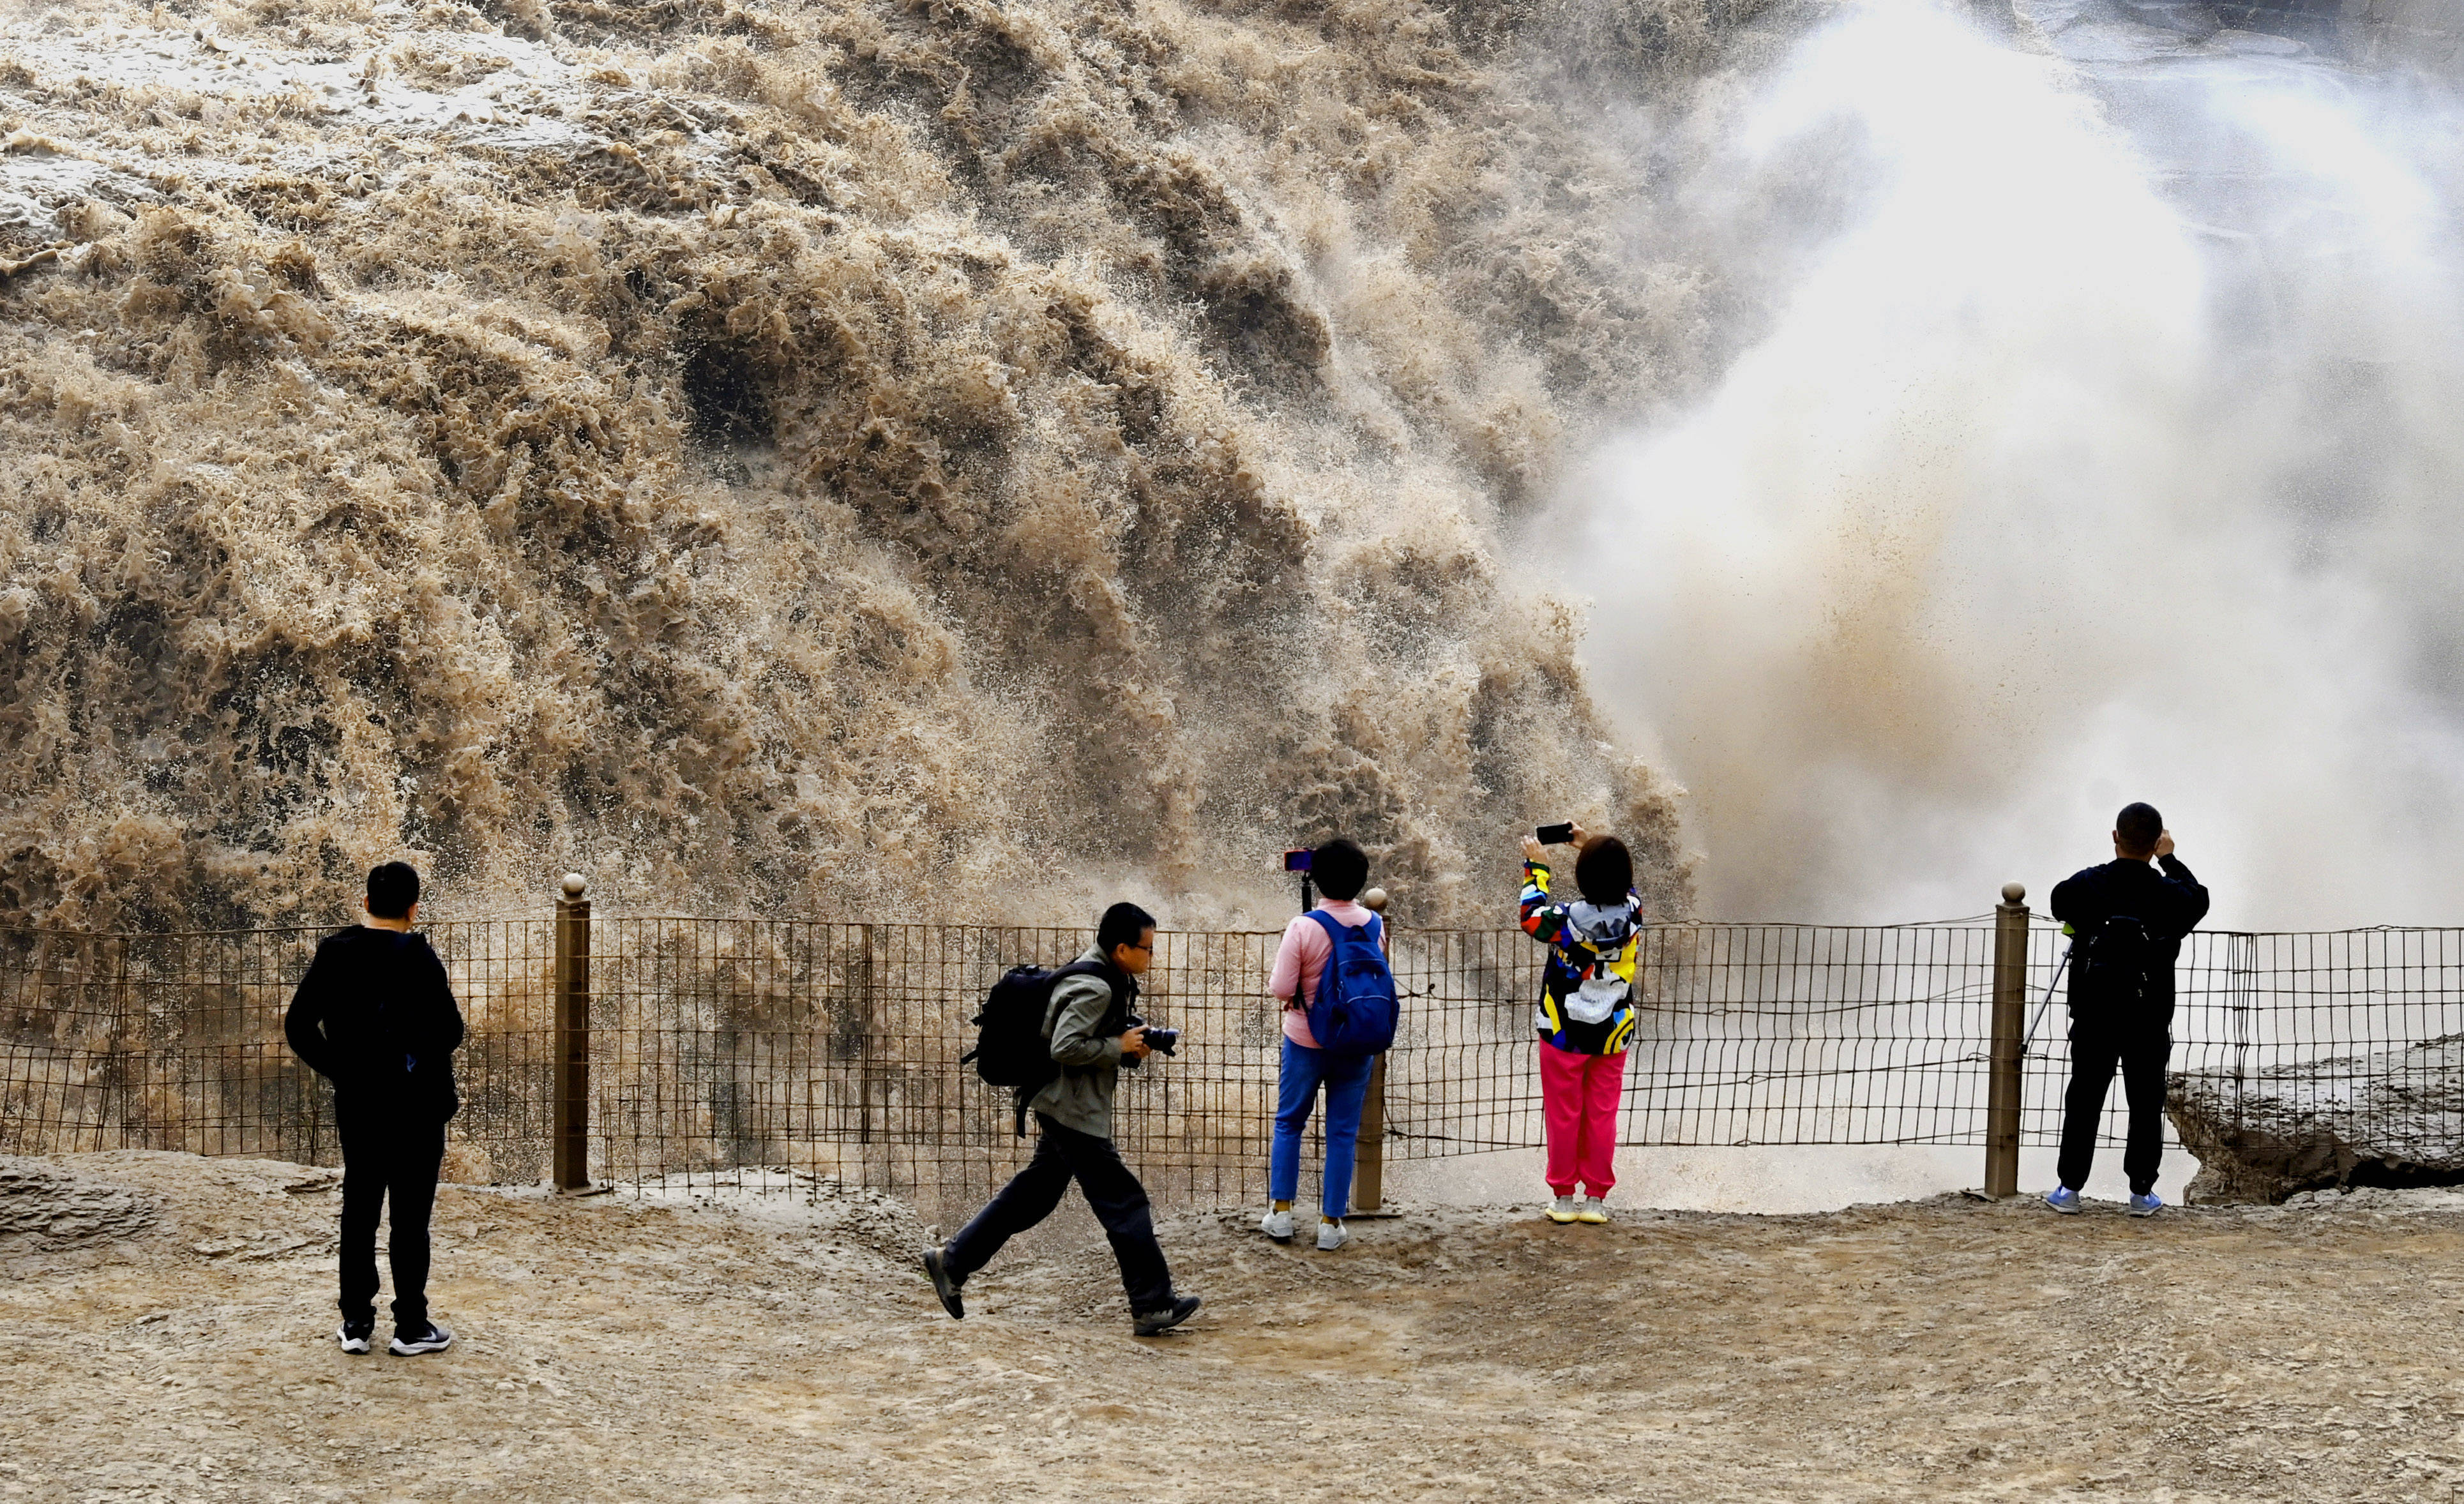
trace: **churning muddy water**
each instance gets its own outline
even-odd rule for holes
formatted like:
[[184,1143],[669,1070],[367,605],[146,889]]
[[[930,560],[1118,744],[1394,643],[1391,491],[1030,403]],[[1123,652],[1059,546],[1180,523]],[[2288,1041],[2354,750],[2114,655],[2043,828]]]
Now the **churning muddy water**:
[[2452,19],[2396,4],[2347,24],[2265,4],[1810,2],[1244,6],[294,0],[144,5],[13,5],[0,43],[0,917],[96,927],[325,919],[373,857],[420,860],[445,911],[499,910],[570,866],[609,905],[970,913],[1062,920],[1124,890],[1185,926],[1274,918],[1273,849],[1337,825],[1372,846],[1404,924],[1492,918],[1522,824],[1575,816],[1637,838],[1657,909],[1725,917],[1932,918],[2084,861],[2122,798],[2156,798],[2218,875],[2220,921],[2322,924],[2427,916],[2453,875],[2456,529],[2457,164]]
[[[497,908],[569,865],[606,902],[1077,918],[1096,892],[1169,901],[1177,924],[1221,921],[1281,899],[1264,877],[1287,839],[1339,824],[1376,848],[1401,916],[1454,917],[1510,883],[1513,827],[1575,815],[1632,832],[1663,908],[1686,903],[1672,791],[1606,728],[1576,661],[1581,603],[1502,564],[1500,530],[1550,484],[1562,436],[1689,378],[1703,315],[1693,271],[1626,255],[1616,227],[1636,178],[1499,34],[1475,47],[1409,3],[1288,15],[1178,6],[264,4],[24,6],[0,21],[0,916],[97,927],[325,918],[374,857],[406,854],[431,869],[444,910]],[[1686,77],[1711,46],[1699,26],[1630,39],[1635,74]]]

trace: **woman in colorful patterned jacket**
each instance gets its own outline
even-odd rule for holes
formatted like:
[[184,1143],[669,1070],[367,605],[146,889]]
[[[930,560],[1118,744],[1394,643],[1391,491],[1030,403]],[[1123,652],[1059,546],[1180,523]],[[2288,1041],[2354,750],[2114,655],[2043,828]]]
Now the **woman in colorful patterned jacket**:
[[1606,1223],[1605,1197],[1613,1186],[1617,1117],[1627,1048],[1635,1028],[1633,983],[1639,942],[1639,903],[1632,891],[1632,857],[1614,836],[1592,837],[1574,826],[1576,902],[1552,901],[1546,849],[1535,838],[1524,838],[1526,878],[1521,900],[1521,927],[1551,948],[1536,1016],[1546,1137],[1546,1176],[1554,1200],[1547,1215],[1552,1222]]

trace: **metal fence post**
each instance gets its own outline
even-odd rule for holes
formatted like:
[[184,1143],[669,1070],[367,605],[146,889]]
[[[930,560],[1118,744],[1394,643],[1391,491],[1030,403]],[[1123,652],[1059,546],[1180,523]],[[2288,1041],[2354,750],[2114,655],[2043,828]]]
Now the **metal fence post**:
[[873,1035],[877,969],[875,927],[872,924],[861,925],[862,963],[856,1001],[860,1030],[858,1037],[859,1144],[869,1146],[873,1141],[874,1054]]
[[564,876],[556,906],[553,990],[554,994],[556,1076],[553,1178],[556,1189],[568,1192],[588,1189],[587,1165],[590,1045],[590,902],[584,897],[586,882],[579,873]]
[[2017,1194],[2022,1090],[2022,1054],[2025,1020],[2026,966],[2030,918],[2022,884],[2006,883],[1995,916],[1985,1191],[1990,1198],[2009,1198]]
[[[1382,1212],[1383,1146],[1386,1134],[1386,1053],[1375,1056],[1356,1137],[1353,1203],[1353,1214],[1373,1215]],[[1360,895],[1361,904],[1383,917],[1389,899],[1383,887],[1373,887]],[[1381,945],[1392,957],[1391,929],[1381,925]]]
[[[106,1146],[102,1139],[107,1124],[117,1121],[119,1147],[128,1147],[130,1120],[142,1111],[142,1093],[134,1089],[131,1057],[142,1053],[130,1049],[130,1039],[140,1027],[134,1020],[129,979],[129,952],[135,942],[126,936],[104,943],[104,953],[111,958],[107,970],[112,978],[114,1020],[105,1060],[105,1090],[94,1145],[98,1150]],[[142,1136],[139,1144],[150,1146]],[[150,1043],[149,1030],[143,1042]]]

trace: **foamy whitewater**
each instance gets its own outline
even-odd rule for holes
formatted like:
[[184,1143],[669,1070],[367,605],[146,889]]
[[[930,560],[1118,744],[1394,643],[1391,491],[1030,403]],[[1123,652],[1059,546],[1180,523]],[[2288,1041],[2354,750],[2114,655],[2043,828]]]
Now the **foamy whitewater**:
[[593,0],[105,4],[11,6],[0,36],[0,920],[106,927],[328,920],[375,859],[419,860],[446,914],[528,909],[570,867],[612,906],[1069,920],[1124,892],[1182,926],[1279,921],[1273,852],[1339,828],[1369,843],[1407,923],[1497,922],[1521,828],[1576,817],[1635,839],[1657,911],[1851,920],[1944,917],[2090,861],[2119,802],[2159,801],[2233,924],[2329,925],[2453,917],[2464,628],[2446,600],[2458,552],[2459,139],[2453,17],[2394,0],[2341,31],[2251,3],[1593,0],[1453,5]]
[[1979,911],[2012,879],[2035,891],[2096,859],[2122,802],[2157,802],[2214,894],[2220,927],[2456,923],[2464,854],[2464,623],[2454,606],[2464,500],[2464,113],[2453,89],[2400,64],[2365,68],[2284,36],[2189,24],[2205,7],[2020,0],[2015,35],[1994,36],[1917,0],[1863,0],[1686,132],[1711,145],[1693,164],[1666,236],[1741,264],[1758,283],[1716,388],[1604,448],[1572,490],[1585,580],[1602,602],[1585,659],[1631,731],[1688,787],[1704,909],[1720,915],[1871,922]]

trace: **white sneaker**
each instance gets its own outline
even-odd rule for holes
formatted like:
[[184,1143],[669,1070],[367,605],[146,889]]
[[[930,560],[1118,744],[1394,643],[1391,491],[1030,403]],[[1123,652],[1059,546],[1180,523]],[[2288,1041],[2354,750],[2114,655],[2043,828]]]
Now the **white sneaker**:
[[1294,1234],[1294,1221],[1292,1212],[1287,1210],[1270,1210],[1262,1222],[1261,1229],[1265,1234],[1277,1243],[1288,1243]]
[[1555,1223],[1566,1224],[1574,1222],[1578,1215],[1575,1196],[1557,1196],[1545,1213],[1549,1220]]
[[452,1334],[430,1321],[426,1323],[424,1332],[407,1337],[398,1332],[389,1344],[389,1351],[396,1356],[408,1356],[445,1351],[453,1341]]
[[1322,1252],[1331,1252],[1338,1250],[1347,1245],[1353,1236],[1344,1223],[1320,1221],[1315,1248]]
[[1604,1199],[1597,1197],[1591,1197],[1578,1200],[1575,1211],[1575,1221],[1587,1224],[1606,1224],[1611,1220]]

